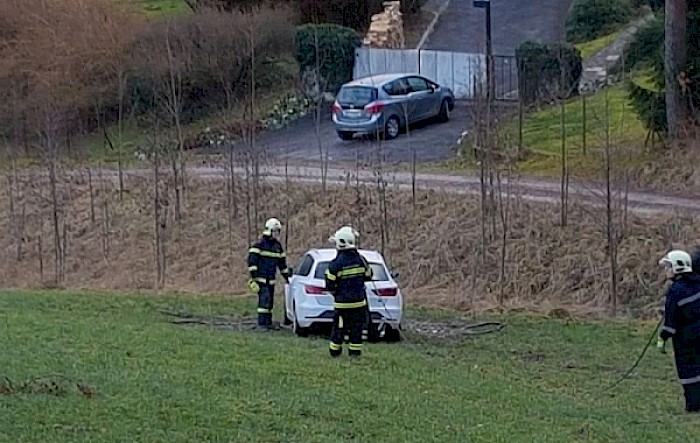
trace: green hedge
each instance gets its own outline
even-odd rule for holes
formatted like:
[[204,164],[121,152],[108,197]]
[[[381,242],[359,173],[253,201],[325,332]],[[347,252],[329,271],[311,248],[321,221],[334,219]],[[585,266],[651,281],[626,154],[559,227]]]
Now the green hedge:
[[307,24],[298,27],[295,40],[295,58],[299,64],[302,75],[308,68],[314,70],[317,66],[317,55],[321,75],[326,81],[326,92],[336,93],[343,84],[351,80],[352,76],[355,58],[355,49],[361,46],[362,41],[358,33],[349,28],[333,24],[321,24],[317,25]]
[[633,17],[634,9],[629,0],[574,0],[570,11],[566,21],[566,36],[568,41],[575,43],[590,41],[618,30],[630,22]]
[[[562,45],[558,44],[546,45],[528,41],[519,46],[516,50],[516,57],[518,69],[518,76],[519,94],[524,104],[528,105],[540,101],[547,101],[559,97],[563,88],[565,98],[578,94],[578,87],[582,72],[582,58],[579,50],[568,44]],[[563,78],[564,82],[562,86],[562,69],[564,73]]]

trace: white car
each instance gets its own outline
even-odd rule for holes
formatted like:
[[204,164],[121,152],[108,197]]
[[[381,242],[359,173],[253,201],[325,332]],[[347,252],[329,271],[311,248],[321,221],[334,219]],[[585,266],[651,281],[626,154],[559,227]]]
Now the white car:
[[[324,323],[329,325],[333,322],[334,310],[333,306],[334,298],[330,293],[325,291],[325,272],[329,264],[336,256],[337,250],[330,248],[326,249],[311,249],[303,255],[298,265],[294,268],[288,284],[284,285],[285,303],[285,324],[293,326],[294,333],[299,336],[307,336],[311,327]],[[396,341],[400,339],[400,331],[403,312],[403,300],[401,292],[395,279],[399,274],[389,270],[381,254],[377,251],[360,249],[358,252],[366,259],[373,272],[373,280],[365,284],[373,326],[369,330],[374,339],[375,335],[384,336],[387,340]]]

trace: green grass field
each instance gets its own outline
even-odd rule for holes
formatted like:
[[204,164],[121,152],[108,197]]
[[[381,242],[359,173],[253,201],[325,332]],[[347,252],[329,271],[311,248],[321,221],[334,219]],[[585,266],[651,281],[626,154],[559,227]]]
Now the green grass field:
[[603,36],[591,41],[579,43],[573,46],[581,51],[581,55],[584,60],[594,55],[601,50],[616,40],[620,34],[620,31],[619,31]]
[[[521,316],[501,318],[507,325],[501,332],[438,343],[411,334],[409,342],[368,344],[360,361],[329,359],[325,337],[301,339],[284,330],[265,334],[169,324],[161,309],[184,311],[205,315],[253,315],[253,300],[176,296],[128,296],[111,294],[2,292],[0,296],[0,367],[16,388],[0,396],[0,441],[14,442],[192,442],[196,441],[237,442],[510,442],[688,442],[700,440],[700,417],[685,416],[671,356],[650,350],[634,376],[609,393],[601,388],[616,379],[634,360],[653,328],[653,324],[577,322]],[[59,374],[87,385],[91,397],[57,378],[66,391],[57,395],[17,388],[20,381]],[[411,318],[452,317],[449,312],[410,311]]]
[[190,9],[184,0],[130,0],[142,7],[148,16],[155,17],[172,14],[177,14],[189,12]]

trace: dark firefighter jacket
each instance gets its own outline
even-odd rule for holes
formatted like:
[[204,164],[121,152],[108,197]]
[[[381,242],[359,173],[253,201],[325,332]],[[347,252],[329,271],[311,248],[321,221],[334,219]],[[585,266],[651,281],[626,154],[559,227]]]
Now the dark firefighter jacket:
[[678,376],[683,385],[700,382],[700,275],[692,273],[678,275],[667,291],[665,306],[665,316],[664,323],[659,336],[664,340],[672,338]]
[[286,279],[290,276],[286,261],[286,255],[279,241],[273,237],[269,236],[264,236],[249,248],[247,261],[249,273],[252,279],[260,283],[274,285],[277,271],[278,268]]
[[365,289],[365,282],[371,280],[373,271],[356,249],[338,251],[337,255],[330,263],[328,268],[325,273],[326,290],[333,294],[335,302],[333,307],[341,309],[358,308],[367,305]]

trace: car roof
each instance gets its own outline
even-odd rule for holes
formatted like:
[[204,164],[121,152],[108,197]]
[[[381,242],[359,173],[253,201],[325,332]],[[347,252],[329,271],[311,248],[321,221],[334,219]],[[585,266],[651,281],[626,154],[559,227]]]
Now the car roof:
[[[307,253],[313,256],[316,261],[328,261],[333,260],[336,256],[337,250],[333,248],[316,248],[308,250]],[[369,261],[383,263],[384,261],[382,256],[377,250],[360,249],[357,251]]]
[[388,74],[379,74],[358,79],[353,80],[342,86],[376,86],[378,87],[391,82],[399,78],[410,76],[418,76],[423,77],[417,73],[390,73]]

